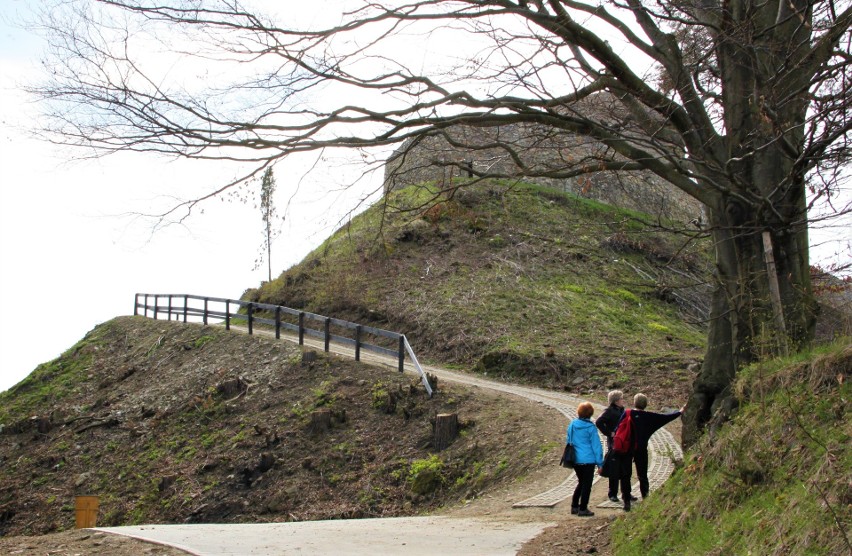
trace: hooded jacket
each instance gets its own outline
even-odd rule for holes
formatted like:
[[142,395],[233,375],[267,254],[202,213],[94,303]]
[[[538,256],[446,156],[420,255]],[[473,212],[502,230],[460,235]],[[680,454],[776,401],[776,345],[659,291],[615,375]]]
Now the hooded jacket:
[[603,458],[602,447],[596,426],[587,418],[577,418],[572,420],[567,429],[566,434],[566,442],[574,444],[576,456],[576,464],[594,464],[600,467],[603,465]]

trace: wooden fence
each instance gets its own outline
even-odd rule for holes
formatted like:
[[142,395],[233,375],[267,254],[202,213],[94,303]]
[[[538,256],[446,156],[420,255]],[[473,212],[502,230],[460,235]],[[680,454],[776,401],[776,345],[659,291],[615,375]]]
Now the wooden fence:
[[[398,371],[403,372],[406,351],[412,360],[430,396],[432,389],[406,337],[402,334],[282,306],[223,298],[208,297],[186,294],[154,294],[136,293],[134,305],[134,315],[186,322],[223,323],[228,331],[233,323],[245,324],[251,336],[256,325],[273,327],[276,339],[280,339],[282,330],[297,334],[299,345],[304,345],[305,336],[320,338],[324,341],[324,349],[327,353],[331,342],[354,347],[356,361],[360,361],[361,351],[366,350],[398,359]],[[311,323],[318,323],[318,328],[312,328]]]

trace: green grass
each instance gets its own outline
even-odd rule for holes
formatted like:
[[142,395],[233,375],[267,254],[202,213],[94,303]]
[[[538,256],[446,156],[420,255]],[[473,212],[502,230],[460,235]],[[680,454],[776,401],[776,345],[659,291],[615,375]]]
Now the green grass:
[[11,422],[30,417],[35,408],[48,407],[65,397],[74,395],[84,384],[93,378],[88,374],[94,354],[103,343],[103,338],[108,332],[108,324],[97,327],[59,357],[49,362],[40,365],[22,381],[10,389],[0,394],[0,423],[8,424]]
[[445,465],[442,459],[438,455],[433,455],[428,458],[415,460],[411,462],[407,479],[411,487],[412,492],[416,494],[423,495],[430,493],[440,487],[444,480],[442,473]]
[[[647,216],[534,185],[491,181],[456,190],[452,196],[436,190],[433,183],[405,188],[356,217],[300,263],[259,289],[246,292],[246,300],[287,306],[406,333],[422,361],[476,369],[525,382],[538,380],[543,386],[561,387],[573,359],[581,359],[589,374],[603,380],[603,369],[620,364],[629,372],[669,345],[673,380],[688,380],[673,373],[702,355],[706,330],[685,318],[678,306],[661,298],[660,290],[677,291],[681,275],[709,275],[710,252],[705,241],[685,244],[683,236],[661,232]],[[507,354],[523,372],[486,368],[482,361],[492,354]],[[555,363],[559,372],[547,372]]]
[[620,555],[661,554],[800,554],[827,555],[849,553],[849,529],[852,522],[852,494],[848,480],[852,462],[852,422],[845,408],[852,393],[847,379],[852,363],[852,350],[848,338],[829,347],[753,366],[743,372],[736,385],[741,409],[712,442],[708,439],[687,455],[686,462],[661,489],[614,527],[615,553]]

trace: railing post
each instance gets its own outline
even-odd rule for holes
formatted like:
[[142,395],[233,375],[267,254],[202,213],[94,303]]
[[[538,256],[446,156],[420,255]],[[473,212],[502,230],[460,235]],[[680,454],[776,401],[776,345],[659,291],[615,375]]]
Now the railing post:
[[138,307],[139,295],[137,292],[134,297],[134,316],[138,316]]
[[229,300],[226,300],[226,307],[225,316],[226,330],[230,330],[230,311],[229,307],[230,303]]
[[187,322],[188,310],[188,295],[185,294],[183,297],[183,322],[185,323]]
[[148,300],[149,294],[145,294],[145,298],[144,315],[147,319],[148,313]]
[[401,334],[399,337],[399,372],[403,373],[404,369],[405,345],[405,337]]
[[304,319],[305,315],[304,312],[299,312],[299,345],[304,345]]
[[331,319],[327,317],[325,318],[324,335],[324,351],[329,353],[330,337],[330,327]]
[[172,319],[172,305],[173,307],[172,301],[173,295],[169,293],[168,298],[168,320],[171,321]]
[[355,360],[360,361],[361,340],[362,326],[360,325],[356,325],[355,332]]
[[208,323],[208,299],[206,296],[204,299],[203,324],[205,325],[209,324]]
[[159,295],[155,295],[154,298],[154,320],[157,320],[158,314],[158,305]]
[[276,339],[280,339],[281,317],[281,306],[276,306],[275,319],[275,333]]
[[248,319],[248,334],[251,335],[253,334],[253,304],[249,302],[247,311]]

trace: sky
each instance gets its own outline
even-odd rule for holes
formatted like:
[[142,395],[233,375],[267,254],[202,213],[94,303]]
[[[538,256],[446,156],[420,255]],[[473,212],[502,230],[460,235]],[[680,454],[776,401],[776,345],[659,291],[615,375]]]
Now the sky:
[[[0,1],[0,309],[0,392],[23,380],[38,364],[52,360],[73,345],[98,324],[118,316],[133,314],[134,293],[192,294],[235,299],[267,278],[266,264],[255,271],[255,262],[264,242],[262,215],[254,203],[212,200],[181,226],[175,225],[152,233],[152,221],[132,216],[172,203],[170,195],[179,190],[185,195],[214,187],[237,173],[234,167],[212,162],[174,161],[152,156],[124,155],[77,162],[80,154],[36,139],[29,135],[39,110],[19,87],[38,75],[41,39],[9,23],[30,5],[24,0]],[[334,162],[304,174],[316,160],[310,155],[274,168],[277,185],[275,201],[279,215],[284,215],[280,236],[272,246],[272,277],[298,262],[342,224],[363,197],[380,186],[380,176],[371,176],[357,187],[344,190],[358,170]]]
[[[266,266],[254,269],[264,238],[260,211],[253,204],[212,200],[184,223],[152,232],[151,221],[134,216],[172,203],[176,190],[185,196],[215,187],[236,174],[236,168],[212,162],[173,161],[151,156],[124,155],[81,161],[80,154],[37,140],[28,133],[39,116],[38,108],[20,87],[38,77],[42,39],[11,24],[33,4],[28,0],[1,0],[0,5],[0,309],[0,392],[25,378],[38,364],[51,360],[76,343],[92,328],[117,316],[133,314],[134,293],[172,293],[237,298],[249,287],[257,287],[267,276]],[[346,188],[361,172],[357,165],[316,161],[312,154],[275,167],[278,212],[284,215],[280,237],[272,247],[273,277],[302,259],[347,219],[364,198],[380,187],[381,175],[371,175],[352,188]],[[826,266],[835,259],[850,259],[851,228],[836,227],[812,233],[813,261]],[[418,44],[417,54],[427,59],[427,49]]]

